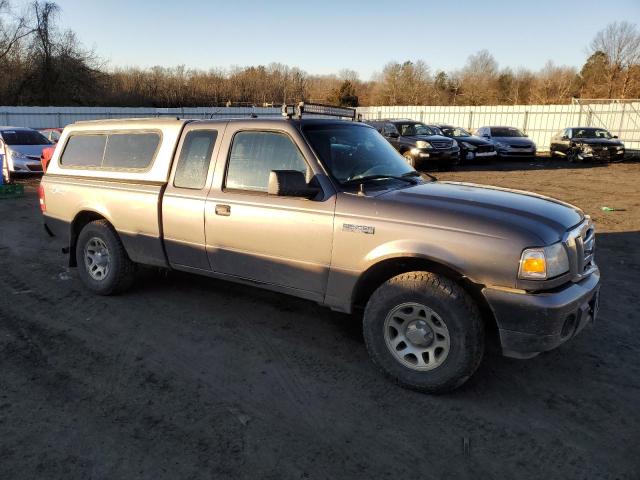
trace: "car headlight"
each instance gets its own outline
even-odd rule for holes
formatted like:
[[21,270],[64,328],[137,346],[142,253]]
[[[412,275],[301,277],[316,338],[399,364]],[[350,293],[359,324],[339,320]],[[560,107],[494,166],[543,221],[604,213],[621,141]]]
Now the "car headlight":
[[590,145],[583,145],[582,148],[582,152],[585,153],[592,153],[593,151],[593,147]]
[[416,147],[419,148],[431,148],[431,144],[427,141],[424,141],[420,140],[416,142]]
[[567,253],[562,243],[559,242],[550,246],[541,248],[532,248],[524,250],[521,257],[519,271],[519,278],[527,280],[541,280],[556,277],[569,271],[569,261]]
[[458,142],[454,139],[452,139],[452,146],[450,147],[454,148],[458,148]]
[[27,157],[26,155],[20,152],[15,151],[11,151],[11,157],[17,159],[26,159]]
[[461,142],[461,146],[470,151],[476,150],[477,148],[477,147],[467,142],[463,141]]
[[507,143],[499,142],[495,142],[495,146],[499,148],[508,148],[510,147]]
[[621,145],[617,146],[617,149],[620,150],[624,149],[624,145]]

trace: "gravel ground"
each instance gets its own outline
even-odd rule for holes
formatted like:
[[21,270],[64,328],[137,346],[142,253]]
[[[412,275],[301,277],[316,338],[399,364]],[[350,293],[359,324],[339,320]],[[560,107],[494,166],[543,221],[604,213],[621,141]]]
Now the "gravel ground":
[[[43,233],[34,180],[25,180],[27,194],[18,200],[0,200],[0,479],[40,479],[325,478],[560,478],[564,479],[639,478],[640,408],[639,324],[640,226],[640,163],[575,168],[541,159],[529,162],[469,166],[455,172],[435,174],[441,178],[532,190],[577,204],[594,217],[598,227],[598,260],[603,272],[601,311],[597,323],[563,347],[525,362],[488,354],[476,375],[458,391],[445,396],[430,396],[404,390],[386,381],[367,358],[358,317],[334,313],[313,303],[251,288],[177,273],[144,272],[133,292],[108,299],[85,292],[74,271],[66,268],[58,246]],[[601,212],[602,205],[625,210]]]

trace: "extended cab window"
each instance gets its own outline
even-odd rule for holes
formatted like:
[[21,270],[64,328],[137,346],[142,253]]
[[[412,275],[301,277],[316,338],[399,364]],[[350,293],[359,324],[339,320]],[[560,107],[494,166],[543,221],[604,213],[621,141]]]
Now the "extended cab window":
[[143,169],[147,167],[151,164],[160,141],[160,136],[156,133],[125,133],[121,134],[109,134],[102,165],[105,168],[116,168]]
[[217,131],[213,130],[194,130],[188,132],[185,137],[176,169],[174,181],[174,186],[179,188],[200,189],[205,186],[206,179],[213,149],[217,138]]
[[103,134],[87,135],[72,135],[68,140],[59,164],[66,166],[97,167],[101,167],[107,136]]
[[229,160],[226,182],[226,188],[262,192],[267,192],[269,176],[272,170],[297,170],[302,172],[307,176],[308,167],[302,155],[297,147],[287,135],[273,132],[246,131],[237,133],[234,138]]

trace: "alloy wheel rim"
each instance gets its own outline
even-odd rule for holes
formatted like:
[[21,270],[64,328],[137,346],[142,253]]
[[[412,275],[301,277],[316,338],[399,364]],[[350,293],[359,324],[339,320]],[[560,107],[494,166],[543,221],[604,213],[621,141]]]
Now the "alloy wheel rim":
[[410,302],[395,306],[388,314],[384,323],[384,336],[386,346],[396,360],[406,367],[418,371],[428,371],[439,367],[446,359],[450,350],[450,336],[447,326],[440,316],[430,308],[422,304]]
[[84,250],[84,260],[87,271],[94,280],[102,281],[108,275],[110,268],[110,256],[108,248],[103,240],[97,237],[92,237],[86,244]]

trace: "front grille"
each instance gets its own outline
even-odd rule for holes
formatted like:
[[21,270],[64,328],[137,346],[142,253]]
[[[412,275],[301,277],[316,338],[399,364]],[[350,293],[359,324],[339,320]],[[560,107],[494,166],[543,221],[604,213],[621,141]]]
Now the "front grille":
[[437,149],[447,149],[452,147],[453,143],[450,141],[431,141],[432,146]]
[[529,150],[533,147],[530,146],[524,145],[510,145],[511,148],[520,149],[525,149]]
[[494,147],[491,145],[480,145],[482,146],[478,146],[476,150],[477,153],[484,153],[494,151]]
[[591,274],[595,267],[595,263],[594,259],[595,253],[595,227],[588,216],[585,221],[576,228],[568,232],[565,241],[569,254],[570,265],[571,271],[574,281],[578,281]]
[[28,164],[27,167],[30,171],[40,172],[43,171],[42,165],[40,164]]

